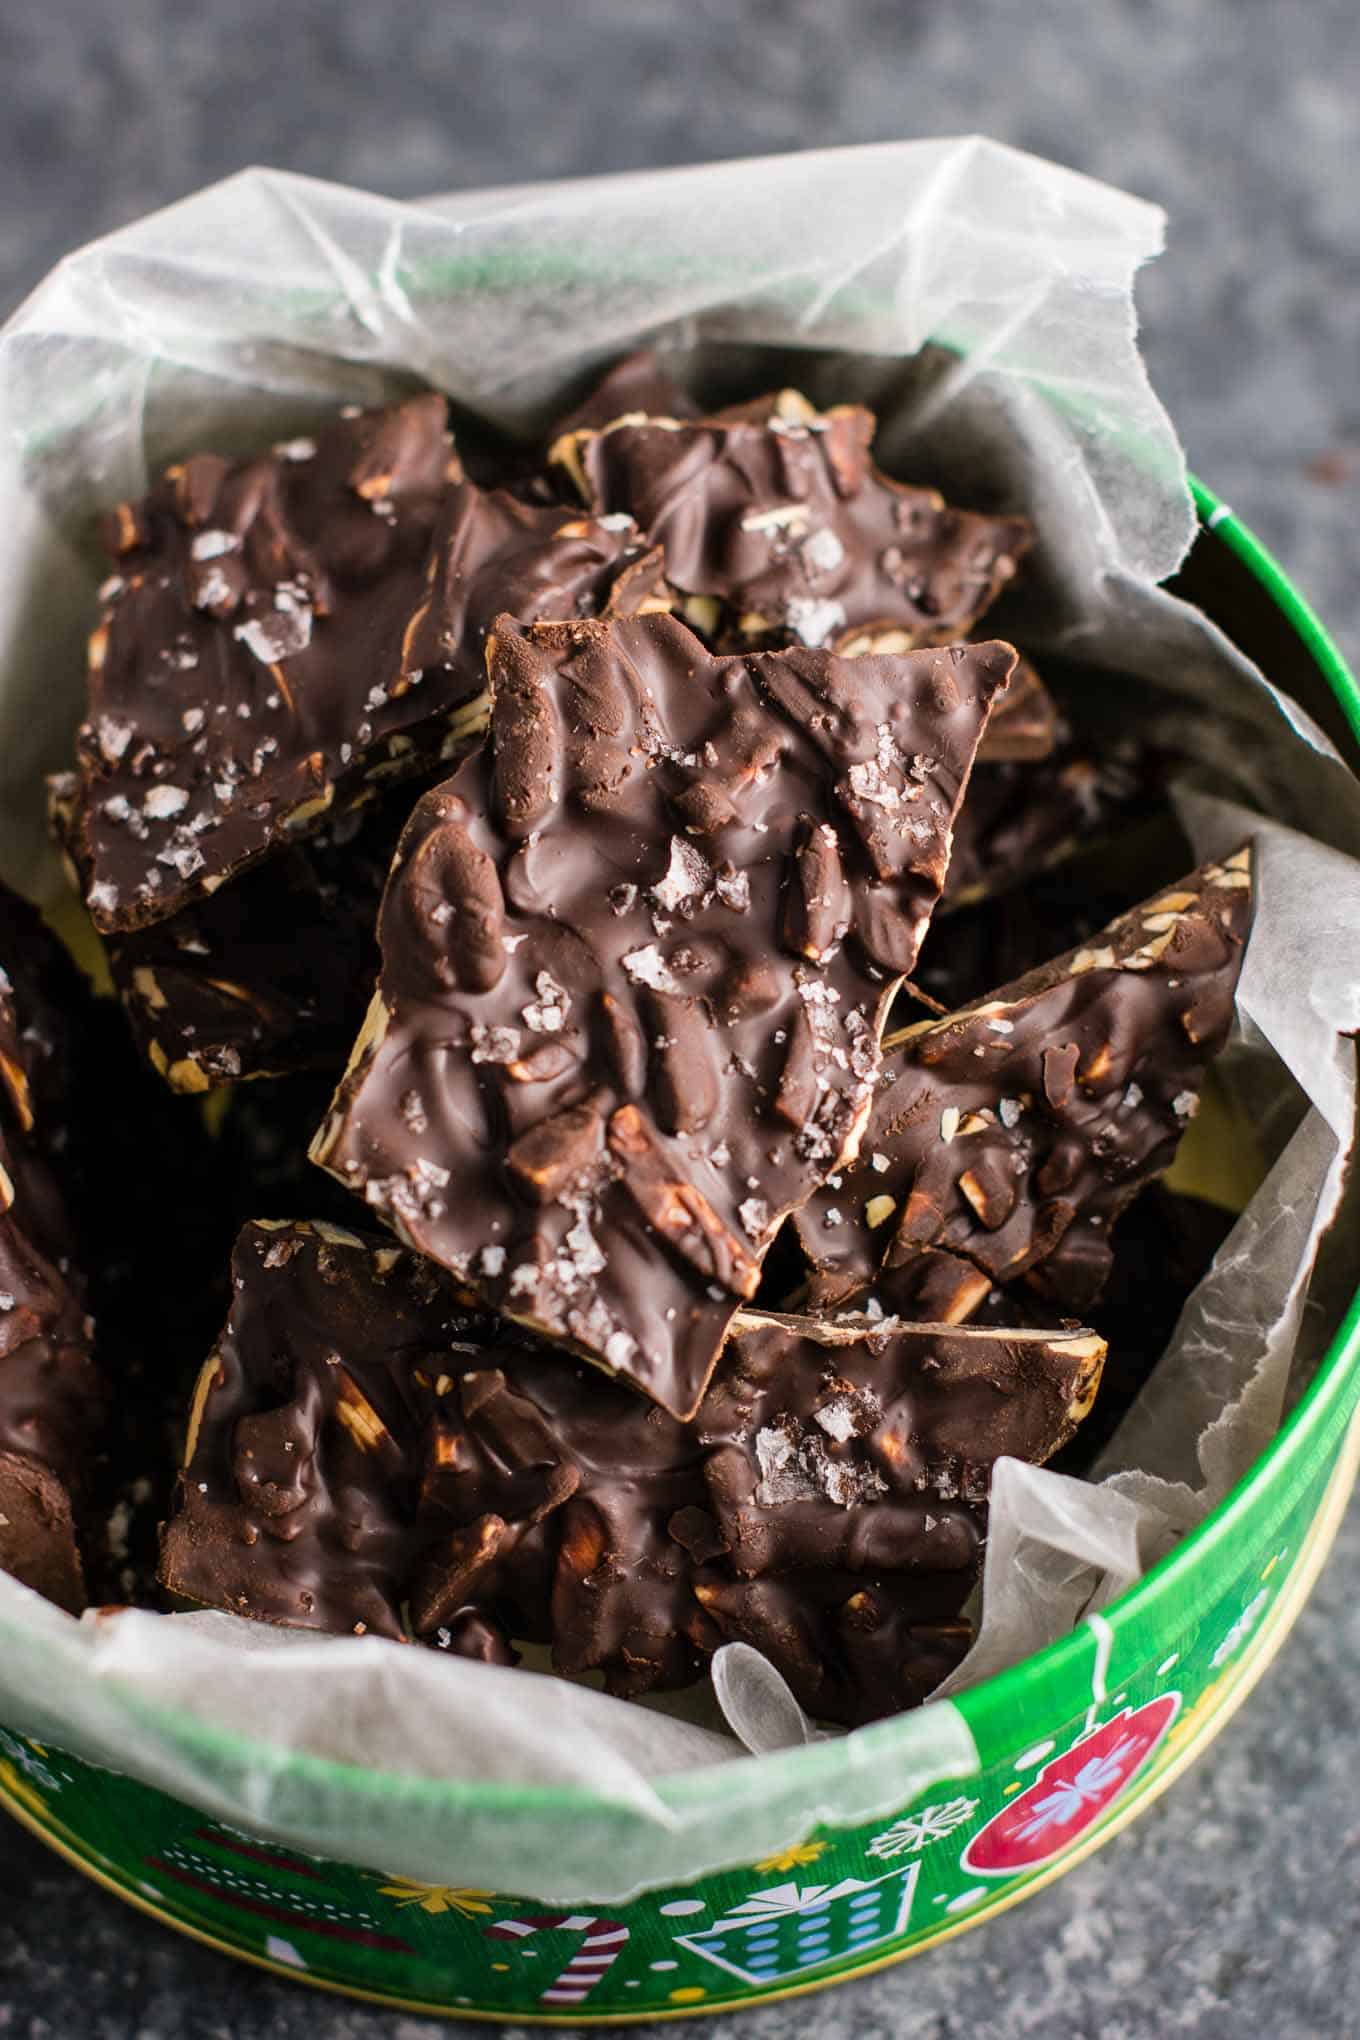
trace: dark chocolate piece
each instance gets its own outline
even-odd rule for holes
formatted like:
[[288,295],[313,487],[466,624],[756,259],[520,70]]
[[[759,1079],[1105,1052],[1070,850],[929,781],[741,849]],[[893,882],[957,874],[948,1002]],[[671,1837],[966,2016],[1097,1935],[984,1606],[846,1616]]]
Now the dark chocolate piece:
[[624,415],[600,429],[568,432],[551,449],[594,512],[630,512],[651,542],[664,548],[669,581],[687,598],[681,612],[697,627],[728,648],[796,643],[854,653],[890,626],[903,635],[897,651],[963,639],[1013,573],[1033,534],[1023,517],[994,517],[951,509],[935,491],[899,483],[877,471],[868,455],[875,419],[859,406],[838,406],[821,414],[794,390],[697,421]]
[[73,1611],[83,1605],[84,1579],[77,1519],[88,1505],[106,1399],[93,1357],[93,1327],[85,1312],[80,1233],[63,1178],[73,1139],[72,1087],[81,1052],[80,1019],[88,995],[79,974],[33,907],[0,886],[0,1566]]
[[456,1285],[420,1257],[321,1224],[248,1224],[236,1245],[231,1316],[194,1394],[185,1467],[163,1543],[162,1579],[175,1594],[266,1621],[415,1640],[485,1661],[513,1663],[515,1641],[549,1643],[559,1672],[601,1671],[610,1690],[626,1694],[693,1683],[724,1636],[744,1635],[767,1649],[805,1703],[831,1719],[868,1720],[919,1699],[960,1656],[970,1633],[958,1614],[976,1576],[991,1461],[1001,1452],[1049,1451],[1090,1401],[1102,1348],[1090,1334],[987,1333],[746,1318],[696,1422],[682,1425],[626,1388],[465,1310]]
[[1057,746],[1041,761],[980,759],[959,819],[942,908],[945,913],[1014,888],[1115,831],[1144,820],[1163,792],[1167,758],[1137,737],[1124,737],[1097,747],[1073,736],[1059,725]]
[[90,645],[88,714],[78,735],[75,799],[59,794],[58,818],[95,922],[105,932],[134,929],[171,915],[262,855],[389,782],[455,759],[484,718],[482,635],[495,614],[570,616],[593,603],[635,536],[622,519],[596,520],[553,505],[532,505],[464,479],[447,432],[444,400],[431,393],[381,411],[344,413],[317,436],[236,465],[203,453],[172,468],[141,505],[122,505],[105,522],[118,570],[102,591],[104,613]]
[[248,1224],[236,1245],[231,1316],[197,1388],[175,1513],[163,1536],[162,1580],[175,1594],[264,1620],[340,1632],[413,1635],[435,1647],[510,1662],[510,1639],[552,1643],[558,1670],[601,1669],[615,1692],[692,1683],[705,1659],[686,1631],[713,1642],[691,1590],[692,1557],[666,1526],[705,1502],[699,1441],[653,1405],[561,1355],[528,1347],[507,1327],[468,1311],[450,1278],[419,1257],[323,1224]]
[[371,996],[378,969],[376,919],[391,859],[415,796],[404,790],[350,813],[304,841],[280,848],[216,892],[145,929],[106,940],[111,975],[143,1053],[175,1091],[198,1093],[235,1080],[342,1067]]
[[856,1164],[814,1196],[795,1221],[813,1269],[808,1298],[816,1309],[836,1308],[873,1285],[885,1302],[909,1315],[959,1322],[973,1314],[994,1285],[1024,1279],[1061,1309],[1088,1311],[1110,1273],[1109,1227],[1144,1185],[1168,1166],[1197,1101],[1205,1070],[1227,1038],[1251,910],[1250,852],[1244,848],[1223,865],[1207,864],[1177,887],[1125,915],[1092,941],[947,1020],[913,1026],[886,1046],[887,1069]]
[[962,1611],[976,1581],[972,1571],[909,1575],[901,1579],[820,1571],[805,1574],[697,1580],[694,1592],[722,1641],[743,1641],[760,1650],[782,1673],[798,1701],[815,1718],[855,1728],[919,1704],[959,1665],[973,1642],[974,1630]]
[[810,650],[716,659],[671,616],[497,630],[489,661],[494,703],[489,743],[450,783],[422,800],[404,837],[382,912],[380,991],[313,1157],[359,1192],[411,1243],[467,1280],[493,1306],[627,1376],[678,1416],[696,1408],[734,1309],[754,1293],[763,1256],[780,1223],[855,1145],[877,1066],[878,1029],[896,975],[911,968],[944,875],[950,827],[990,705],[1015,660],[1009,646],[985,645],[850,662]]
[[1018,661],[1006,693],[997,706],[979,750],[979,763],[1037,763],[1050,757],[1066,730],[1058,707],[1033,664],[1022,656]]
[[78,1520],[89,1501],[107,1398],[92,1352],[93,1327],[72,1287],[25,1237],[12,1209],[0,1217],[0,1567],[74,1613],[84,1605],[85,1581]]
[[973,1565],[980,1547],[979,1509],[987,1500],[992,1464],[1003,1454],[1041,1463],[1070,1438],[1095,1399],[1105,1346],[1093,1333],[963,1328],[952,1334],[895,1319],[818,1321],[750,1314],[741,1318],[694,1426],[709,1451],[705,1472],[717,1520],[737,1573],[827,1567],[850,1571],[953,1571]]
[[670,375],[655,351],[641,348],[617,360],[576,407],[560,418],[549,434],[550,446],[565,435],[602,428],[626,415],[688,419],[700,416],[699,408],[681,385]]
[[232,1313],[195,1389],[176,1511],[163,1536],[162,1580],[174,1593],[258,1619],[327,1630],[403,1636],[402,1602],[426,1534],[417,1524],[418,1447],[437,1399],[420,1363],[442,1356],[469,1330],[455,1290],[439,1272],[397,1248],[380,1249],[336,1228],[269,1221],[245,1226],[233,1256]]

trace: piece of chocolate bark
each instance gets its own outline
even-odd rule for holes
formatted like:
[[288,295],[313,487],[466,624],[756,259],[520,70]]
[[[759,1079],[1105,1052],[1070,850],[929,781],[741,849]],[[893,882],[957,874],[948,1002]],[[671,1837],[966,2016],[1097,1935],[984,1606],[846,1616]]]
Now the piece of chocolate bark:
[[93,1327],[85,1308],[78,1213],[72,1211],[64,1179],[73,1144],[73,1086],[80,1055],[79,1018],[88,995],[74,966],[34,909],[6,888],[0,888],[0,1567],[74,1612],[84,1604],[85,1580],[80,1545],[107,1399],[93,1357]]
[[162,1579],[178,1595],[260,1619],[327,1630],[416,1637],[436,1647],[513,1663],[512,1638],[551,1644],[559,1670],[601,1669],[617,1692],[692,1682],[704,1656],[687,1634],[710,1635],[690,1588],[691,1556],[666,1525],[704,1502],[700,1442],[653,1405],[570,1358],[526,1345],[509,1327],[469,1310],[456,1284],[420,1256],[322,1224],[266,1222],[246,1225],[236,1246],[231,1318],[199,1381],[175,1513],[164,1534]]
[[423,798],[403,839],[381,914],[379,992],[313,1157],[364,1197],[406,1240],[475,1286],[487,1303],[627,1377],[677,1416],[696,1408],[735,1308],[754,1294],[763,1257],[781,1222],[856,1145],[877,1067],[879,1027],[896,978],[912,967],[944,877],[951,828],[992,699],[1003,688],[1016,656],[1006,645],[961,646],[894,659],[843,659],[809,650],[715,658],[673,617],[498,628],[488,656],[494,706],[488,743],[449,783]]
[[447,431],[444,399],[431,393],[379,411],[345,413],[317,434],[240,463],[201,453],[171,468],[143,503],[121,505],[104,522],[117,570],[101,591],[103,613],[90,645],[87,717],[78,733],[75,797],[60,801],[63,835],[96,925],[104,932],[132,930],[173,914],[267,852],[388,783],[456,758],[484,719],[482,635],[495,614],[570,616],[593,606],[636,538],[625,519],[600,520],[481,488],[464,477]]
[[1017,663],[1005,696],[999,701],[979,751],[979,763],[1037,763],[1051,756],[1066,730],[1058,706],[1033,664],[1022,656]]
[[12,1209],[0,1217],[0,1567],[71,1612],[79,1612],[85,1601],[85,1572],[81,1554],[83,1505],[88,1503],[108,1398],[93,1358],[93,1326],[71,1284],[31,1245]]
[[143,1053],[175,1091],[197,1093],[239,1080],[342,1067],[370,999],[379,966],[375,926],[391,858],[416,795],[404,789],[340,818],[305,840],[282,847],[209,896],[142,930],[106,939],[110,973]]
[[921,1023],[885,1044],[886,1074],[856,1163],[812,1198],[794,1221],[812,1267],[808,1300],[818,1310],[838,1307],[872,1287],[884,1302],[910,1316],[959,1322],[971,1316],[994,1287],[1024,1279],[1059,1308],[1085,1313],[1098,1298],[1110,1269],[1109,1228],[1142,1187],[1168,1166],[1197,1103],[1205,1070],[1227,1039],[1251,912],[1250,855],[1245,847],[1223,864],[1206,864],[1183,883],[1123,916],[1091,941],[949,1019]]
[[1121,829],[1145,820],[1162,796],[1167,772],[1166,755],[1132,735],[1095,745],[1075,736],[1058,722],[1054,747],[1043,758],[981,757],[957,826],[942,910],[946,913],[1010,890]]
[[745,1641],[766,1652],[811,1714],[850,1725],[877,1719],[922,1700],[961,1660],[973,1638],[963,1612],[980,1566],[992,1465],[1003,1454],[1043,1461],[1073,1434],[1094,1400],[1106,1348],[1090,1331],[962,1330],[881,1322],[755,1317],[742,1320],[694,1425],[710,1448],[705,1469],[712,1511],[727,1550],[725,1565],[705,1567],[694,1587],[701,1605],[724,1639]]
[[1028,520],[954,510],[934,490],[901,484],[878,471],[870,457],[874,416],[856,405],[820,412],[794,390],[701,420],[625,414],[602,427],[565,432],[551,451],[595,514],[627,512],[665,554],[668,579],[683,597],[682,615],[726,648],[794,643],[853,652],[890,628],[902,636],[896,651],[962,640],[1009,579],[1033,536]]
[[638,349],[620,358],[608,369],[577,406],[559,418],[549,434],[550,447],[566,436],[589,430],[598,430],[627,415],[688,419],[700,417],[700,409],[652,349]]
[[745,1574],[824,1566],[855,1571],[952,1571],[971,1565],[980,1547],[976,1509],[987,1501],[992,1465],[1003,1454],[1042,1464],[1072,1436],[1095,1399],[1105,1346],[1092,1332],[910,1325],[897,1318],[819,1320],[750,1312],[740,1319],[694,1425],[709,1450],[705,1472],[715,1516],[735,1571]]
[[629,1390],[466,1309],[455,1284],[419,1256],[321,1224],[248,1224],[235,1249],[231,1316],[195,1392],[184,1470],[163,1542],[162,1580],[177,1595],[263,1620],[331,1631],[412,1638],[459,1654],[512,1664],[517,1642],[549,1643],[559,1672],[601,1671],[611,1691],[628,1694],[692,1683],[724,1636],[745,1635],[766,1649],[805,1702],[831,1719],[866,1720],[919,1699],[958,1659],[970,1633],[958,1614],[976,1575],[991,1462],[1002,1452],[1043,1454],[1068,1433],[1092,1394],[1103,1348],[1090,1334],[1000,1333],[745,1319],[696,1422],[682,1425]]

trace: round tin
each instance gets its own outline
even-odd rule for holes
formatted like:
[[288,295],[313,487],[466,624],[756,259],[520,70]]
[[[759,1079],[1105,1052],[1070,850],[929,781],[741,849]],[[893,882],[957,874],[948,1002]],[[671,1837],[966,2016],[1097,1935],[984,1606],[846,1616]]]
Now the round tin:
[[[1200,1528],[1123,1597],[1048,1649],[957,1699],[978,1747],[978,1770],[863,1826],[820,1825],[804,1842],[770,1858],[603,1908],[587,1900],[557,1909],[490,1888],[429,1886],[290,1851],[218,1821],[137,1782],[0,1728],[0,1805],[78,1867],[143,1911],[219,1949],[314,1984],[418,2012],[576,2026],[724,2010],[811,1990],[888,1964],[987,1919],[1060,1875],[1118,1831],[1173,1781],[1244,1699],[1287,1633],[1321,1567],[1360,1466],[1360,1287],[1310,1389],[1255,1467]],[[1268,554],[1225,506],[1196,484],[1201,533],[1178,584],[1331,733],[1351,763],[1360,759],[1360,691],[1326,632]],[[470,1785],[428,1785],[454,1824],[474,1804],[506,1821],[532,1823],[550,1849],[554,1825],[583,1817],[579,1795]],[[356,1819],[411,1783],[296,1758],[294,1772],[350,1794]],[[914,1735],[909,1714],[868,1730],[886,1761]],[[722,1793],[722,1770],[663,1782],[662,1795]],[[816,1771],[816,1745],[768,1761]],[[208,1736],[238,1769],[249,1753]]]

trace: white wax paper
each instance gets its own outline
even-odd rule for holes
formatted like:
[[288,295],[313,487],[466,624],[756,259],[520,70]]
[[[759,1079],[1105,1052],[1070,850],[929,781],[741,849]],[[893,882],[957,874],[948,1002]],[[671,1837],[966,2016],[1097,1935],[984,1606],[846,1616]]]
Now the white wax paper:
[[[1103,1487],[1004,1462],[997,1475],[981,1637],[957,1684],[1023,1655],[1111,1597],[1232,1483],[1271,1432],[1300,1356],[1294,1338],[1316,1237],[1339,1193],[1354,1109],[1349,1054],[1336,1037],[1356,1016],[1356,976],[1340,938],[1360,920],[1360,810],[1354,783],[1320,734],[1204,619],[1153,586],[1179,564],[1194,528],[1182,458],[1137,354],[1132,278],[1162,243],[1156,208],[982,139],[873,147],[402,204],[290,176],[251,171],[87,249],[60,266],[0,334],[0,869],[33,891],[53,883],[40,822],[40,775],[64,763],[81,696],[81,644],[100,571],[90,520],[167,460],[203,444],[234,452],[305,430],[339,401],[371,402],[423,382],[502,425],[532,434],[616,352],[649,339],[716,394],[796,380],[822,401],[858,396],[879,409],[884,464],[980,506],[1028,510],[1041,545],[998,626],[1097,670],[1092,693],[1180,744],[1207,804],[1191,820],[1216,850],[1253,823],[1223,813],[1225,799],[1279,819],[1261,862],[1261,909],[1243,986],[1242,1073],[1278,1130],[1276,1167],[1184,1316],[1172,1352],[1111,1448]],[[294,1844],[431,1882],[487,1882],[546,1901],[614,1898],[776,1850],[820,1820],[862,1820],[975,1767],[972,1735],[949,1699],[843,1737],[815,1730],[766,1662],[740,1645],[720,1654],[712,1697],[646,1710],[546,1677],[459,1663],[375,1640],[298,1637],[215,1616],[67,1618],[0,1576],[0,1719]],[[1337,1308],[1314,1284],[1314,1347]]]

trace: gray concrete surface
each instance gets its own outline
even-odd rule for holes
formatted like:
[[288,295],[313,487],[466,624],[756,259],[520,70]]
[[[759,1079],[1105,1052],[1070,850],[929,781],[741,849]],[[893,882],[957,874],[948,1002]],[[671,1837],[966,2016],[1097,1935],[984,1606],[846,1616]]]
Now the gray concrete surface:
[[[1353,0],[1026,0],[770,0],[758,9],[712,0],[494,0],[398,5],[368,0],[237,0],[210,10],[161,0],[9,0],[0,9],[0,308],[13,303],[66,248],[248,162],[269,162],[405,195],[469,184],[906,135],[986,131],[1159,199],[1171,213],[1170,251],[1140,288],[1147,355],[1195,466],[1274,547],[1355,660],[1360,654],[1360,19]],[[1360,2032],[1360,1595],[1360,1516],[1353,1510],[1320,1589],[1269,1679],[1192,1774],[1133,1830],[1071,1877],[990,1927],[864,1985],[748,2015],[734,2029],[753,2040],[957,2040],[1069,2039],[1350,2040]],[[454,2028],[342,2005],[244,1971],[139,1919],[8,1827],[0,1829],[0,2035],[6,2040],[426,2040]]]

